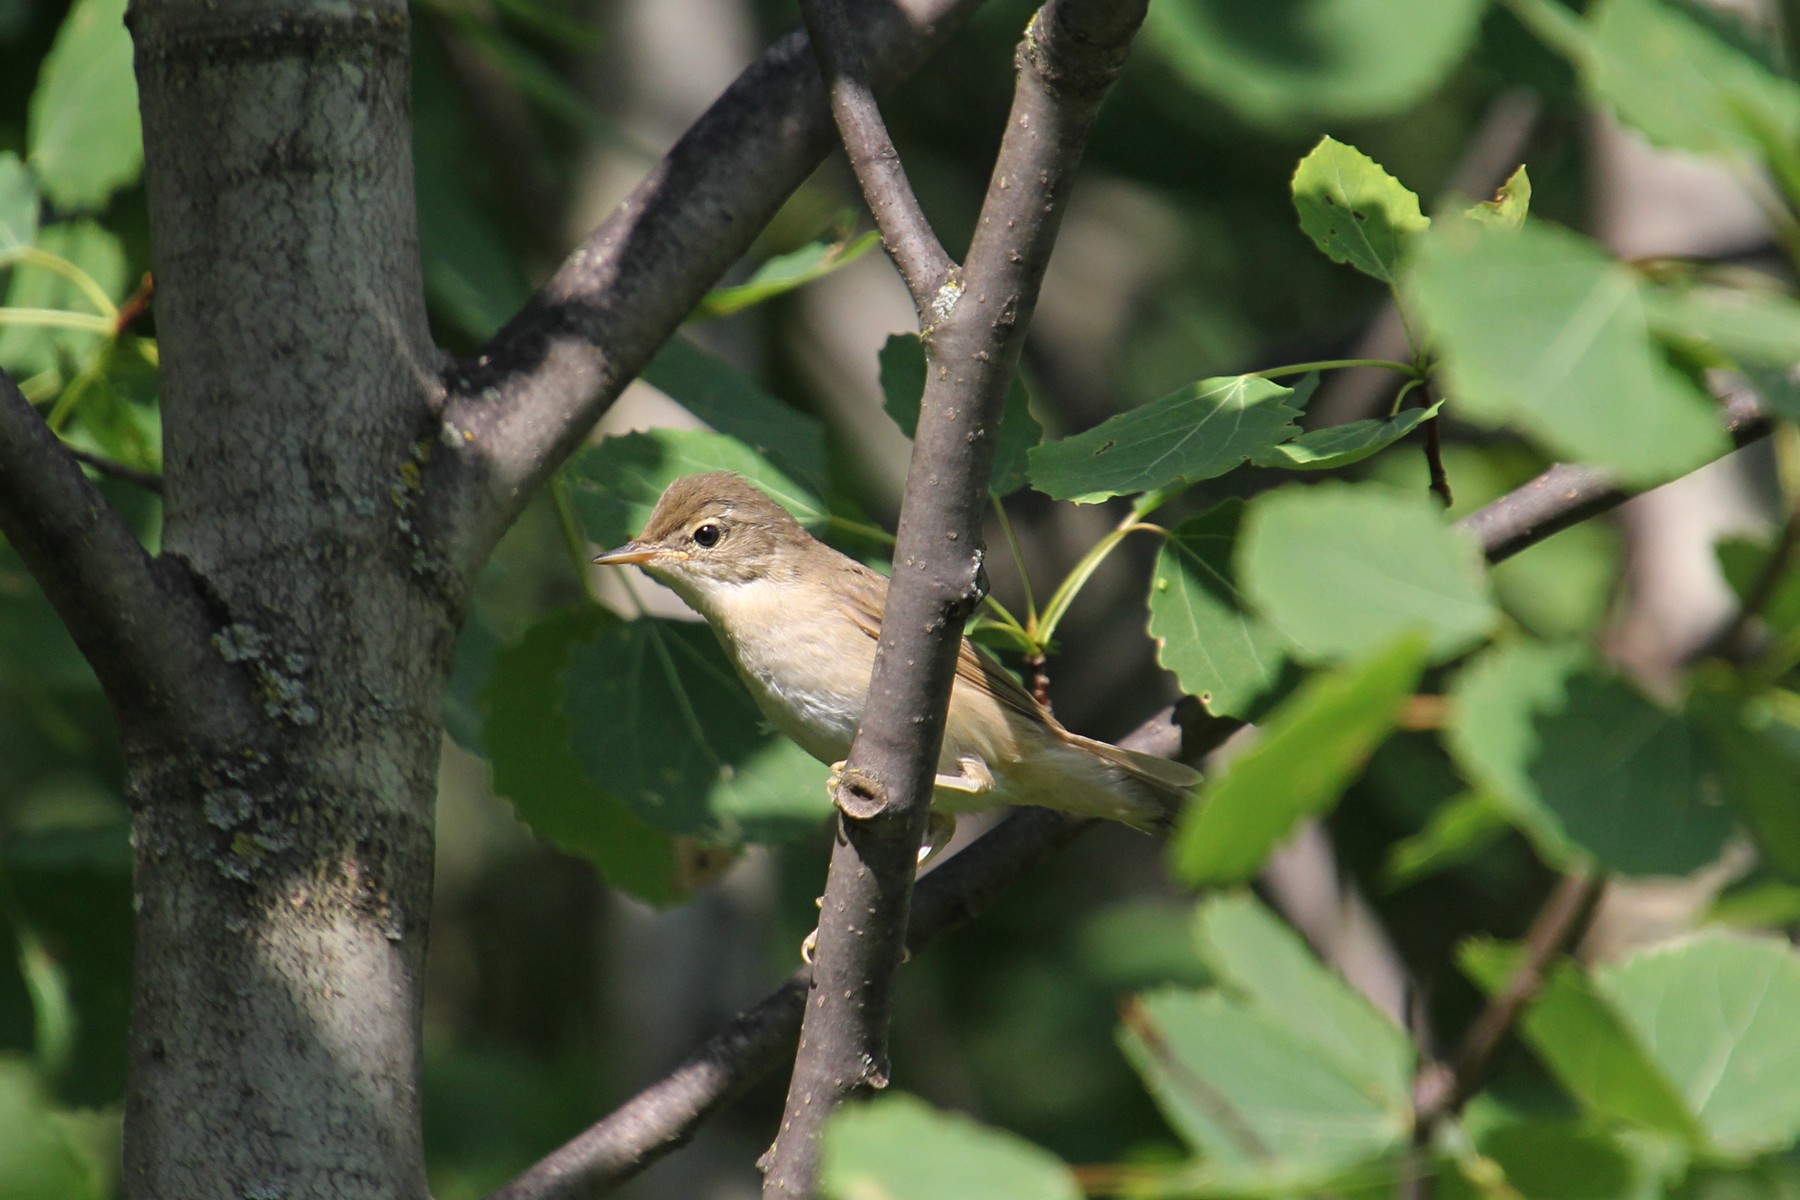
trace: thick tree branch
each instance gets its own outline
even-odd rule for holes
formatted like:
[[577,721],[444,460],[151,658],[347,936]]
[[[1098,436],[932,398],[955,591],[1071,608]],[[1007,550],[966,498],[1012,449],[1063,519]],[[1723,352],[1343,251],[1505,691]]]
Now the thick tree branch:
[[[596,420],[831,149],[833,131],[823,83],[803,31],[784,35],[738,78],[522,310],[489,343],[450,371],[418,520],[424,556],[449,590],[459,590],[537,488],[578,444]],[[887,87],[913,71],[981,0],[848,0],[849,19],[857,34],[857,51],[874,87]]]
[[197,594],[176,566],[152,559],[123,519],[96,488],[9,377],[0,372],[0,530],[17,549],[96,672],[113,706],[132,721],[202,730],[216,726],[217,698],[235,687],[208,641],[214,629]]
[[837,797],[842,815],[823,900],[814,979],[780,1131],[766,1159],[764,1196],[800,1199],[815,1193],[819,1137],[831,1112],[851,1094],[886,1084],[886,1042],[893,978],[901,959],[916,854],[924,829],[964,617],[982,594],[980,531],[995,430],[1079,160],[1101,100],[1120,71],[1146,4],[1051,0],[1037,13],[1021,45],[1014,103],[976,231],[962,287],[946,293],[935,325],[926,325],[927,380],[899,523],[893,573],[865,711]]
[[801,6],[812,43],[827,84],[832,114],[850,163],[882,237],[883,243],[913,298],[922,328],[934,322],[932,306],[941,289],[953,279],[956,267],[934,233],[915,194],[880,113],[841,0],[814,0]]

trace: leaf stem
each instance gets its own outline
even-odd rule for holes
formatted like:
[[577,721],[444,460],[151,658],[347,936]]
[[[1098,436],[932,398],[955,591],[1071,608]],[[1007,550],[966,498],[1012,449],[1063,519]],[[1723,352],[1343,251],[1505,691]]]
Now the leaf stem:
[[990,500],[1022,583],[1026,613],[1026,626],[1035,628],[1038,617],[1032,586],[1022,549],[1011,521],[999,497],[990,495]]
[[1295,375],[1303,375],[1319,371],[1363,367],[1385,369],[1416,377],[1420,373],[1415,365],[1387,359],[1365,358],[1344,358],[1283,365],[1248,373],[1251,378],[1275,379]]
[[109,331],[114,328],[118,314],[118,309],[106,292],[88,273],[71,261],[35,247],[22,247],[15,252],[0,258],[0,265],[20,264],[35,266],[63,276],[75,285],[105,319],[104,329]]
[[0,326],[9,325],[61,328],[107,334],[113,333],[114,328],[113,320],[104,316],[53,309],[19,308],[0,308]]
[[[586,597],[592,602],[599,603],[590,567],[587,540],[580,527],[567,494],[563,472],[558,472],[550,477],[549,490],[559,527],[572,567]],[[636,598],[628,586],[626,590],[636,604]]]
[[[1110,553],[1133,532],[1152,532],[1165,536],[1167,532],[1163,527],[1140,520],[1148,512],[1139,510],[1143,501],[1141,497],[1140,505],[1088,551],[1059,585],[1046,605],[1042,616],[1032,629],[1030,634],[1040,643],[1047,646],[1053,638],[1056,628],[1079,592]],[[1166,496],[1160,496],[1152,503],[1151,508],[1158,506]],[[1149,492],[1145,498],[1159,495]]]

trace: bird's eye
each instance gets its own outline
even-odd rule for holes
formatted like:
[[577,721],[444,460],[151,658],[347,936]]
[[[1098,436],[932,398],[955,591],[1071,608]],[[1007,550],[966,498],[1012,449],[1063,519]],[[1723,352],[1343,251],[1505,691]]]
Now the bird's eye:
[[714,523],[709,522],[700,525],[693,530],[692,539],[695,544],[702,548],[710,548],[716,545],[721,539],[723,532],[720,526]]

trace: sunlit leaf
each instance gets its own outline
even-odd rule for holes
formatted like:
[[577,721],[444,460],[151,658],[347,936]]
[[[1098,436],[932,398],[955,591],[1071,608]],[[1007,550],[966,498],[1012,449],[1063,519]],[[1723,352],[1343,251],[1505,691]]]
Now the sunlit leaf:
[[1430,496],[1397,492],[1382,486],[1328,482],[1311,488],[1281,488],[1252,500],[1243,527],[1238,563],[1245,590],[1261,612],[1310,660],[1331,660],[1368,652],[1411,630],[1425,634],[1433,657],[1441,660],[1463,651],[1492,628],[1497,618],[1479,549],[1465,534],[1450,527]]
[[1427,407],[1409,409],[1389,418],[1361,420],[1314,430],[1275,447],[1253,459],[1256,465],[1298,471],[1319,471],[1343,467],[1365,459],[1399,441],[1427,420],[1434,418],[1443,405],[1441,401]]
[[1302,228],[1328,258],[1349,265],[1383,282],[1395,282],[1406,238],[1429,227],[1416,196],[1362,151],[1327,136],[1301,161],[1292,179],[1292,195]]
[[1176,871],[1195,885],[1234,883],[1249,879],[1302,819],[1328,810],[1395,726],[1401,702],[1412,693],[1423,668],[1426,648],[1418,638],[1405,638],[1361,663],[1313,676],[1271,714],[1254,745],[1232,760],[1223,772],[1210,775],[1196,802],[1186,808],[1173,842]]
[[1233,0],[1176,0],[1151,5],[1143,39],[1149,49],[1164,58],[1186,81],[1250,119],[1282,129],[1323,120],[1340,122],[1395,112],[1420,99],[1457,64],[1473,40],[1484,7],[1476,0],[1301,0],[1280,4],[1246,4]]
[[127,0],[75,0],[43,65],[30,101],[27,137],[30,162],[46,195],[64,209],[98,209],[116,189],[137,179],[143,155],[131,37],[123,24]]
[[[1640,1038],[1609,997],[1574,964],[1565,960],[1552,963],[1519,1023],[1526,1040],[1564,1088],[1596,1115],[1695,1142],[1700,1133],[1686,1104]],[[1458,957],[1461,967],[1491,996],[1501,994],[1517,971],[1521,956],[1517,949],[1486,942],[1470,942],[1461,947]]]
[[1277,1017],[1303,1038],[1315,1042],[1319,1054],[1359,1083],[1365,1093],[1403,1114],[1410,1108],[1415,1057],[1409,1037],[1353,988],[1322,965],[1299,935],[1246,893],[1218,895],[1201,903],[1195,921],[1200,953],[1224,989],[1252,1007]]
[[707,294],[695,312],[700,318],[728,315],[794,290],[825,276],[857,260],[880,242],[879,234],[872,231],[854,238],[834,241],[817,241],[790,252],[767,259],[744,283],[715,289]]
[[1532,191],[1529,177],[1525,166],[1521,165],[1506,180],[1491,199],[1474,204],[1465,214],[1471,219],[1515,230],[1522,226],[1528,213]]
[[1296,391],[1255,375],[1205,379],[1136,409],[1115,416],[1088,431],[1036,447],[1029,454],[1031,485],[1056,498],[1083,503],[1217,477],[1298,434]]
[[1515,231],[1471,222],[1442,222],[1417,240],[1407,281],[1412,306],[1432,331],[1449,378],[1450,412],[1486,425],[1517,425],[1555,454],[1605,466],[1632,483],[1661,482],[1722,454],[1728,445],[1707,397],[1665,361],[1649,332],[1640,286],[1632,273],[1592,243],[1565,230],[1532,222]]
[[1744,1156],[1786,1149],[1800,1137],[1800,1089],[1793,1085],[1800,1072],[1800,1026],[1791,1017],[1800,1007],[1800,958],[1784,939],[1709,933],[1681,943],[1653,948],[1596,972],[1595,983],[1619,1011],[1695,1115],[1711,1147],[1722,1153]]
[[1083,1193],[1069,1169],[1054,1156],[1012,1134],[980,1125],[966,1116],[936,1110],[909,1095],[887,1095],[866,1104],[845,1106],[832,1117],[822,1138],[820,1169],[822,1192],[832,1200],[945,1200],[949,1197],[965,1197],[969,1200],[1079,1200]]
[[770,461],[817,489],[828,477],[823,424],[815,417],[802,412],[761,388],[753,379],[679,335],[669,340],[642,373],[642,379],[659,389],[717,432],[736,438]]
[[36,182],[31,173],[13,151],[0,151],[0,264],[10,254],[32,243],[36,236],[40,205]]

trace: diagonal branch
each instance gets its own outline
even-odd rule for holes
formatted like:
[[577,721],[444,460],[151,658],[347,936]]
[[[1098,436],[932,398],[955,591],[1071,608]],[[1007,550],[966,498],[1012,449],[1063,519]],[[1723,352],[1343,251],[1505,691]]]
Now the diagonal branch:
[[116,712],[153,723],[181,722],[191,729],[206,730],[216,723],[217,696],[237,687],[210,646],[212,624],[199,597],[175,564],[153,559],[8,376],[0,372],[0,531],[17,549],[93,668]]
[[952,281],[956,268],[933,231],[910,184],[877,105],[842,0],[812,0],[801,7],[828,89],[831,111],[848,158],[890,256],[911,295],[923,327],[934,321],[932,306],[941,289]]
[[926,325],[927,379],[899,522],[893,574],[864,712],[837,795],[842,816],[823,897],[813,984],[778,1137],[763,1161],[766,1197],[804,1198],[815,1194],[820,1135],[829,1116],[848,1096],[886,1084],[887,1032],[893,981],[901,959],[916,856],[925,827],[964,617],[981,596],[981,521],[999,417],[1086,140],[1102,99],[1117,78],[1147,1],[1049,0],[1033,19],[1020,49],[1014,103],[977,226],[962,286],[947,291],[935,324]]
[[[446,374],[439,429],[425,445],[431,451],[419,526],[424,565],[457,593],[544,479],[577,447],[589,429],[831,149],[833,129],[823,83],[805,34],[795,29],[778,40],[721,95],[639,185],[493,339]],[[889,86],[913,72],[981,0],[847,0],[858,53],[874,88]]]
[[[496,1193],[488,1200],[559,1200],[602,1193],[624,1182],[691,1138],[699,1124],[729,1104],[792,1054],[802,1015],[790,995],[806,985],[803,971],[701,1046],[674,1071]],[[1046,810],[1025,808],[1007,817],[997,827],[920,880],[915,889],[906,946],[915,952],[979,914],[1020,876],[1096,824]],[[1490,562],[1497,562],[1630,498],[1604,481],[1592,489],[1546,486],[1545,478],[1580,469],[1561,465],[1463,519],[1462,526],[1477,535]],[[1183,741],[1166,710],[1121,743],[1129,748],[1172,756]],[[1727,422],[1740,446],[1767,434],[1770,425],[1740,401],[1732,400]],[[1209,747],[1188,744],[1178,756],[1192,762]]]
[[[570,1200],[607,1193],[687,1142],[702,1122],[733,1102],[757,1081],[793,1057],[811,972],[796,971],[766,998],[740,1014],[666,1076],[491,1195],[487,1200]],[[1020,877],[1099,822],[1044,809],[1021,809],[917,881],[905,945],[916,953],[977,916]],[[1183,733],[1172,710],[1164,710],[1120,743],[1139,752],[1195,759],[1209,748]],[[1236,724],[1226,723],[1208,741],[1221,740]]]

